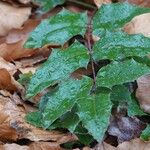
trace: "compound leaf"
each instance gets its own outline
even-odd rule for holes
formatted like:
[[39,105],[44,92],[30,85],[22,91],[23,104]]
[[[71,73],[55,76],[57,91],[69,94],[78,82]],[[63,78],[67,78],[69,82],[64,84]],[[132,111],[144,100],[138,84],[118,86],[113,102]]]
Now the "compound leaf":
[[87,14],[85,13],[74,13],[64,9],[56,15],[45,20],[31,33],[25,45],[26,48],[39,48],[44,46],[45,45],[64,45],[64,43],[74,36],[80,34],[80,35],[84,35],[86,30],[87,22]]
[[34,96],[41,91],[49,86],[53,85],[62,80],[65,78],[68,78],[72,72],[81,67],[87,67],[87,65],[89,61],[89,56],[86,48],[81,44],[77,42],[76,42],[68,48],[63,51],[59,49],[56,49],[52,51],[52,53],[49,58],[37,71],[33,76],[28,87],[27,92],[27,97],[32,97]]

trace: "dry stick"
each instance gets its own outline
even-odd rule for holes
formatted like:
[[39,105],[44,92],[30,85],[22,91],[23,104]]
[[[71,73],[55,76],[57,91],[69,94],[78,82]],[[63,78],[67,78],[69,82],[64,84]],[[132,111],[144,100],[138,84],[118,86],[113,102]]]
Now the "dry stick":
[[93,9],[96,9],[96,7],[92,5],[81,1],[75,0],[68,0],[66,1],[71,2],[85,7]]

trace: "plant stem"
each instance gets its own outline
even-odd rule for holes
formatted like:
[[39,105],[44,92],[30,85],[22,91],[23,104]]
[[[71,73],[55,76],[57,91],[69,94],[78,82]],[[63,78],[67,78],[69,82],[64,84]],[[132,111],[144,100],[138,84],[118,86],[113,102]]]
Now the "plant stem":
[[96,7],[87,3],[81,1],[75,0],[67,0],[67,1],[78,4],[85,7],[93,9],[96,9]]
[[92,30],[91,19],[90,19],[87,30],[87,46],[89,51],[91,64],[92,68],[93,78],[93,87],[95,90],[96,80],[96,75],[95,71],[94,62],[92,55],[93,52],[91,43],[92,35]]

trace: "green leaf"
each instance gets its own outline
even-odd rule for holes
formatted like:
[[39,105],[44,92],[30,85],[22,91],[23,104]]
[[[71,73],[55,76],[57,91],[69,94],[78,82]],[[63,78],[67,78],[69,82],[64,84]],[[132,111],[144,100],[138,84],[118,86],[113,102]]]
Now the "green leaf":
[[150,125],[147,125],[146,129],[144,130],[143,131],[140,137],[142,139],[146,141],[148,141],[150,138]]
[[78,138],[80,142],[86,145],[88,145],[93,141],[93,137],[89,134],[88,130],[84,128],[84,127],[81,123],[77,125],[79,126],[76,127],[75,133],[74,131],[75,135],[77,135]]
[[19,77],[18,82],[23,85],[26,86],[28,85],[32,77],[32,75],[33,75],[31,71],[30,72],[23,74],[19,75]]
[[[89,82],[89,78],[85,78],[82,80],[77,80],[69,79],[66,81],[59,84],[59,87],[58,91],[49,96],[48,101],[42,113],[42,126],[45,128],[49,128],[49,127],[53,122],[64,114],[69,111],[71,111],[72,108],[75,104],[78,98],[77,96],[81,91],[83,87],[84,85],[85,87],[85,83]],[[89,90],[90,86],[88,89]]]
[[122,62],[114,62],[100,69],[97,75],[97,85],[102,87],[106,87],[110,88],[114,86],[115,85],[123,84],[124,83],[131,82],[135,80],[139,77],[150,72],[150,68],[144,64],[141,64],[137,62],[132,59],[131,60],[127,60]]
[[95,139],[98,141],[102,140],[109,124],[109,120],[110,118],[112,105],[110,99],[110,95],[107,93],[101,93],[97,95],[93,95],[89,96],[87,95],[87,91],[85,88],[85,90],[82,94],[79,101],[78,102],[79,110],[78,114],[80,119],[85,127],[94,138]]
[[34,96],[41,91],[49,86],[53,85],[57,83],[65,78],[68,78],[72,72],[81,67],[87,67],[87,65],[89,61],[89,55],[86,53],[88,53],[85,47],[81,44],[77,42],[76,42],[68,48],[63,51],[58,49],[57,50],[53,50],[51,55],[47,61],[41,66],[33,76],[30,82],[29,86],[27,90],[27,96],[28,98]]
[[38,111],[29,113],[25,116],[25,120],[29,123],[37,127],[41,127],[40,128],[42,127],[42,122],[41,121],[42,115],[40,111]]
[[26,48],[39,48],[44,46],[45,45],[64,45],[64,43],[74,36],[80,34],[80,35],[84,35],[86,30],[87,22],[87,14],[85,13],[74,13],[64,9],[56,15],[45,20],[31,33],[25,45]]
[[132,5],[126,2],[122,3],[116,3],[106,4],[102,5],[96,13],[93,19],[93,26],[94,34],[99,35],[100,32],[101,34],[101,31],[109,30],[113,30],[122,27],[134,17],[141,14],[150,12],[150,9],[148,8],[144,8]]
[[123,59],[130,56],[138,56],[142,57],[149,54],[150,52],[150,38],[142,36],[141,34],[137,35],[128,35],[127,33],[121,32],[106,32],[106,35],[102,37],[99,41],[95,43],[93,48],[94,52],[93,57],[96,61],[104,59],[108,59],[112,60]]
[[68,112],[60,118],[60,121],[61,125],[57,127],[62,127],[68,129],[71,133],[75,133],[74,132],[76,129],[80,121],[80,120],[77,114],[76,113],[77,110],[75,109],[74,111],[74,107],[70,112]]
[[47,12],[56,6],[64,3],[66,1],[64,0],[32,0],[33,2],[39,5],[40,5],[42,11],[46,13]]
[[141,109],[138,103],[131,95],[131,94],[126,86],[122,85],[118,85],[113,87],[112,86],[111,99],[115,106],[118,105],[116,106],[120,106],[126,103],[127,105],[128,116],[141,116],[146,115]]
[[109,117],[110,119],[112,105],[108,93],[101,93],[94,95],[90,95],[90,90],[92,86],[93,82],[89,77],[85,77],[81,80],[77,80],[69,79],[65,81],[60,83],[57,92],[53,92],[49,97],[45,97],[49,100],[42,106],[45,106],[45,108],[42,107],[40,116],[42,116],[39,122],[34,122],[34,119],[32,119],[32,113],[31,113],[28,121],[29,123],[31,119],[31,123],[36,124],[42,124],[42,127],[46,128],[50,128],[50,124],[51,126],[54,121],[59,118],[62,119],[63,115],[64,114],[71,111],[71,110],[76,103],[77,105],[77,110],[76,114],[80,117],[78,121],[78,118],[75,119],[76,124],[71,120],[72,123],[67,123],[66,126],[69,127],[70,131],[74,131],[76,127],[80,120],[81,122],[82,120],[83,125],[96,140],[102,140],[102,139],[107,128],[109,123]]

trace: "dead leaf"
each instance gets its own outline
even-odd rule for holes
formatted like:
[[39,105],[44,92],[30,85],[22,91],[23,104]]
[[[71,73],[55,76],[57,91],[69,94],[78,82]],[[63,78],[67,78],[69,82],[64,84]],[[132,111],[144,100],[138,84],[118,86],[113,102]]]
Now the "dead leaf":
[[[55,131],[48,131],[38,128],[27,123],[24,118],[27,113],[27,111],[22,105],[21,107],[22,100],[20,100],[20,103],[18,102],[19,100],[15,101],[13,96],[5,97],[2,96],[2,94],[1,92],[0,99],[0,116],[8,116],[4,119],[5,118],[0,118],[0,122],[2,122],[1,127],[2,128],[6,129],[5,130],[1,130],[0,137],[1,141],[12,140],[24,139],[28,139],[32,141],[53,141],[59,143],[59,144],[77,139],[74,135],[68,134],[63,133]],[[7,135],[9,130],[10,136],[13,130],[13,134],[16,138],[16,139],[13,137],[11,135],[8,140],[7,136],[3,136],[3,135]],[[20,104],[18,105],[17,105],[18,103]],[[10,130],[11,128],[12,130]]]
[[109,0],[94,0],[94,2],[98,8],[103,4],[111,3],[113,1]]
[[24,57],[28,57],[36,53],[37,51],[38,50],[28,49],[23,48],[23,46],[25,42],[26,41],[29,34],[39,23],[41,21],[37,20],[30,20],[26,22],[23,28],[19,29],[14,29],[9,32],[8,37],[7,35],[5,41],[2,41],[4,42],[0,44],[0,56],[4,58],[4,59],[8,61],[12,61],[16,59]]
[[16,8],[6,3],[2,2],[0,2],[0,13],[1,11],[0,16],[0,36],[5,36],[11,29],[16,28],[21,28],[21,27],[25,21],[29,18],[29,16],[31,13],[31,9],[30,7],[20,8]]
[[137,79],[138,89],[137,87],[136,94],[137,99],[139,102],[140,106],[145,112],[150,113],[150,75],[145,75]]
[[134,117],[130,118],[132,117],[126,117],[120,116],[122,117],[113,117],[111,120],[110,127],[109,125],[108,131],[109,135],[116,136],[118,140],[118,143],[121,143],[125,141],[128,141],[137,137],[139,137],[142,131],[145,127],[145,124],[143,123],[138,119]]
[[140,33],[148,37],[150,37],[150,13],[145,13],[147,14],[140,15],[132,19],[129,23],[124,26],[124,31],[130,34],[138,34]]
[[121,144],[117,147],[117,150],[149,150],[150,148],[150,142],[145,142],[139,139],[135,139],[128,142],[125,142]]
[[150,7],[150,1],[148,0],[119,0],[119,2],[123,2],[126,1],[132,4],[134,4],[139,5],[145,7]]
[[33,142],[27,146],[23,146],[16,144],[6,144],[0,145],[0,150],[63,150],[58,143],[54,142]]
[[109,144],[108,144],[104,142],[101,143],[100,141],[100,143],[96,145],[96,147],[92,150],[117,150],[117,149]]

